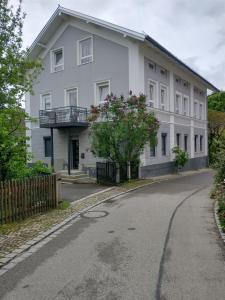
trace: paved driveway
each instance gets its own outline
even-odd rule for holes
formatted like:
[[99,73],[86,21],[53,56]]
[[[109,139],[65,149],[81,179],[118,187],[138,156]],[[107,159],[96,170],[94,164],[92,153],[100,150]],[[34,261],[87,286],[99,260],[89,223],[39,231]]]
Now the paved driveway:
[[108,188],[108,186],[99,185],[94,183],[82,184],[77,183],[75,184],[60,184],[60,191],[61,199],[68,200],[71,202],[78,200],[82,198],[90,195],[90,194],[98,192]]
[[224,246],[219,238],[213,215],[212,202],[208,196],[213,175],[209,172],[201,174],[176,179],[149,186],[107,202],[96,207],[84,215],[59,235],[44,246],[37,252],[0,277],[0,298],[9,300],[52,299],[87,299],[94,300],[111,299],[143,300],[147,299],[178,300],[223,300],[225,293],[225,271]]

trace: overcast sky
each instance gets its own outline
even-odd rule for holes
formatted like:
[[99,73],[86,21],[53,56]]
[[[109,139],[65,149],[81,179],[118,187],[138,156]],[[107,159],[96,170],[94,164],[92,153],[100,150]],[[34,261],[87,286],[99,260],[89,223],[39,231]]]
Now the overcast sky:
[[[134,30],[147,33],[174,54],[188,64],[207,79],[219,88],[225,89],[225,0],[109,0],[23,0],[23,7],[27,15],[24,26],[24,45],[29,46],[43,27],[59,4],[62,6],[100,18]],[[18,1],[16,0],[10,0],[15,5]]]

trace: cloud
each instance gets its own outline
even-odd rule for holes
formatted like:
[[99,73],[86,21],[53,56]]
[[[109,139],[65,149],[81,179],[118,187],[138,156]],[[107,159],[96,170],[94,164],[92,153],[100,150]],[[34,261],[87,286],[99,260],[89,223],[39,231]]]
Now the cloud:
[[[65,7],[86,13],[93,16],[98,17],[134,30],[146,32],[178,57],[183,60],[205,77],[210,80],[217,86],[225,88],[224,72],[225,32],[225,0],[219,0],[154,0],[84,0],[24,0],[23,5],[27,15],[24,27],[24,45],[30,45],[59,4]],[[12,3],[18,3],[18,0],[11,0]]]

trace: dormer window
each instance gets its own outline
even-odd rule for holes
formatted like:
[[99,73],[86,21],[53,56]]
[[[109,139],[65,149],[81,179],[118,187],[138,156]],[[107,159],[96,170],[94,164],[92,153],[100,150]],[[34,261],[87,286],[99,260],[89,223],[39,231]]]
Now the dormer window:
[[52,50],[51,53],[51,72],[55,72],[62,71],[64,68],[64,59],[63,48],[59,48],[59,49]]
[[89,63],[93,62],[93,38],[91,37],[89,37],[78,41],[78,64],[80,65]]

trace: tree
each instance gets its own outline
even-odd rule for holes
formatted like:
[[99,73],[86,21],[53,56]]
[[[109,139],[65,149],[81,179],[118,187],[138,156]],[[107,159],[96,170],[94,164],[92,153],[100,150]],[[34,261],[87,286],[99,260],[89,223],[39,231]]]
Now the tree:
[[225,151],[225,113],[223,112],[212,110],[208,110],[208,121],[209,149],[209,159],[212,164],[216,163],[219,157],[219,155],[218,155],[221,150]]
[[89,119],[91,122],[90,136],[91,134],[91,150],[96,156],[117,162],[129,162],[134,161],[138,162],[145,145],[149,142],[153,145],[155,145],[157,141],[156,137],[159,126],[159,121],[155,118],[154,113],[147,110],[146,99],[145,95],[141,94],[140,96],[132,95],[132,92],[126,100],[123,96],[117,97],[112,94],[107,96],[103,105],[96,106],[92,106],[91,111],[91,116]]
[[25,15],[22,11],[21,1],[18,2],[18,6],[16,10],[10,5],[8,0],[0,0],[0,75],[1,73],[0,82],[0,180],[4,180],[17,176],[26,165],[27,155],[28,155],[27,151],[25,131],[26,131],[25,122],[29,117],[21,107],[24,95],[27,92],[32,92],[32,86],[34,81],[42,68],[39,60],[35,61],[29,58],[29,49],[23,50],[22,45],[22,32]]
[[225,91],[221,91],[213,94],[208,97],[208,107],[209,109],[218,111],[225,112]]

